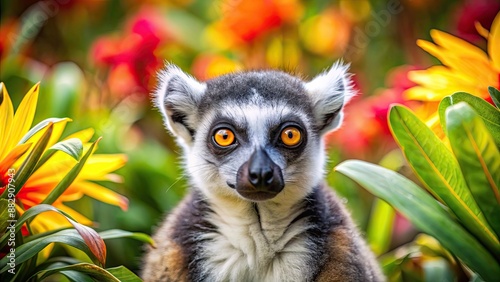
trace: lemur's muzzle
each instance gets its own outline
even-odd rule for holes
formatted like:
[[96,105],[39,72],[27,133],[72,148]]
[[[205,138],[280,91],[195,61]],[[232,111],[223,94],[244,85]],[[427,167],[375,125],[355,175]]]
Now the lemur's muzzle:
[[238,170],[236,188],[237,192],[242,196],[250,200],[258,201],[262,201],[270,199],[276,196],[284,187],[284,183],[281,168],[273,162],[263,148],[257,148],[251,156],[249,160],[242,165]]

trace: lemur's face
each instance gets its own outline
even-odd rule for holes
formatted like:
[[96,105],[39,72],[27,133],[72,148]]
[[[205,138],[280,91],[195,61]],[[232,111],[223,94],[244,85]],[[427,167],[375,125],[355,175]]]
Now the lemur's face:
[[195,185],[202,190],[208,198],[237,198],[250,201],[295,201],[304,197],[322,180],[324,160],[322,135],[339,126],[342,116],[341,109],[352,93],[346,67],[335,65],[330,71],[319,76],[309,83],[280,72],[249,72],[222,76],[201,84],[171,65],[160,74],[161,84],[157,92],[157,105],[166,118],[166,125],[176,136],[185,149],[186,166]]

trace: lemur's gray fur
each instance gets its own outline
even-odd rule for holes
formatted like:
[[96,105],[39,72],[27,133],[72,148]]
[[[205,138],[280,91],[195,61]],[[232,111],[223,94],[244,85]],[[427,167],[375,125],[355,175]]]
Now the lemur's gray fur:
[[[189,193],[158,229],[154,237],[158,248],[148,250],[144,262],[143,277],[145,281],[379,281],[385,280],[373,255],[359,234],[348,213],[333,191],[323,183],[325,157],[323,139],[324,134],[339,127],[342,122],[342,108],[354,94],[347,66],[337,63],[308,83],[279,71],[260,71],[229,74],[201,83],[171,64],[159,73],[160,84],[155,94],[155,103],[165,119],[165,125],[183,147],[186,171],[191,183]],[[220,146],[216,138],[220,132],[224,138],[230,138],[227,134],[234,134],[234,139],[229,146]],[[285,139],[300,135],[300,142],[285,144]]]

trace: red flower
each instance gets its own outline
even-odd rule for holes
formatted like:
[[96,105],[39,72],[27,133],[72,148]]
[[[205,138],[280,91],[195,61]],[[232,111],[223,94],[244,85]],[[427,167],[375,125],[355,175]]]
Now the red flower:
[[490,30],[492,23],[500,9],[500,2],[497,0],[468,0],[458,9],[457,16],[457,28],[458,36],[472,42],[477,41],[482,38],[476,30],[475,23],[479,22],[484,29]]
[[157,12],[149,9],[145,9],[137,14],[129,23],[124,35],[120,37],[112,36],[105,36],[98,39],[93,45],[92,58],[100,66],[110,67],[110,72],[108,78],[108,84],[112,93],[121,96],[125,96],[134,93],[148,94],[149,90],[150,80],[155,70],[161,65],[161,61],[155,54],[160,44],[171,38],[170,33],[166,28],[167,24]]

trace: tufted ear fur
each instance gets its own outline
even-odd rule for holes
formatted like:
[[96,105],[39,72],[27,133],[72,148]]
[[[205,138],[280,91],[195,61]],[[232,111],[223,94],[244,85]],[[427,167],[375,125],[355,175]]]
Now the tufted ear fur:
[[165,125],[172,134],[177,137],[178,142],[187,148],[191,146],[196,129],[199,122],[198,107],[204,94],[206,89],[206,85],[197,81],[197,80],[183,72],[176,66],[168,63],[165,68],[158,73],[158,77],[159,83],[154,93],[154,103],[163,116]]
[[341,125],[343,117],[343,107],[355,94],[352,85],[351,76],[348,72],[349,65],[344,65],[342,62],[336,61],[329,70],[322,73],[317,76],[311,81],[305,84],[305,88],[312,101],[316,123],[321,135],[336,129]]

